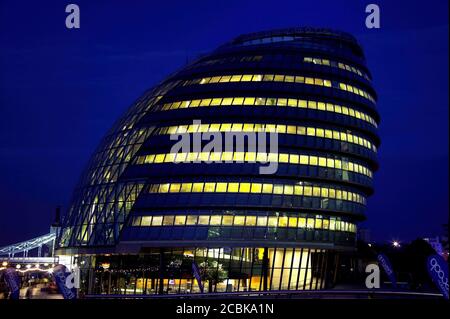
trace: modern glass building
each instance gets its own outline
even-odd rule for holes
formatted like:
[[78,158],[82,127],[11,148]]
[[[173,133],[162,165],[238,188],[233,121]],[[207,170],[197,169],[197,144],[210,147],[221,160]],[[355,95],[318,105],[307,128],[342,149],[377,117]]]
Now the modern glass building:
[[[294,28],[242,35],[184,67],[139,98],[106,135],[88,165],[75,192],[71,206],[65,217],[59,238],[58,254],[73,256],[82,269],[83,289],[86,293],[132,294],[193,293],[201,291],[194,273],[198,271],[206,292],[320,289],[334,284],[340,252],[355,250],[357,222],[363,220],[367,197],[371,194],[373,173],[377,170],[376,153],[380,142],[376,132],[379,118],[376,108],[376,95],[361,47],[351,35],[326,29]],[[262,151],[251,148],[218,151],[204,148],[208,141],[201,141],[203,149],[173,152],[174,133],[193,142],[197,133],[224,136],[230,132],[247,136],[260,132],[277,133],[277,150]],[[267,161],[278,165],[275,174],[261,174],[260,167]]]

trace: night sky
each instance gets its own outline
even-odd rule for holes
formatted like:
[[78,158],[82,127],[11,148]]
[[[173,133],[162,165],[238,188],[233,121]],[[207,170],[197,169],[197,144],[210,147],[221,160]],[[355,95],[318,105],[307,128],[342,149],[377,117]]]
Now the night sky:
[[[383,142],[379,150],[380,169],[375,176],[375,195],[369,198],[365,226],[371,230],[372,238],[381,241],[396,239],[403,241],[442,234],[442,224],[448,221],[449,142],[448,137],[448,67],[448,1],[350,1],[242,1],[65,1],[0,1],[0,246],[47,233],[57,205],[68,206],[75,185],[84,166],[101,138],[125,109],[146,90],[196,57],[243,33],[286,27],[307,26],[334,28],[352,33],[363,46],[379,97],[378,107],[382,120],[379,133]],[[381,29],[366,29],[365,24],[365,5],[376,2],[381,7]],[[70,3],[79,4],[81,11],[81,29],[65,29],[65,6]]]

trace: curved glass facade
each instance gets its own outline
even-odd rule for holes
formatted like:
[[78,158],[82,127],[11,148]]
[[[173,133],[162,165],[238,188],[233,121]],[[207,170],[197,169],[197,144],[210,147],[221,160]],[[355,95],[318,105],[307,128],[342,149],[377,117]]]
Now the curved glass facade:
[[[200,291],[192,270],[197,267],[208,291],[237,291],[293,289],[319,289],[333,284],[339,252],[355,248],[357,223],[363,220],[367,197],[371,195],[373,174],[378,168],[376,154],[380,143],[377,133],[379,115],[376,110],[376,95],[362,50],[354,38],[348,34],[322,29],[298,28],[243,35],[191,63],[165,80],[139,98],[104,138],[87,167],[75,192],[70,209],[65,217],[58,242],[60,254],[74,254],[83,262],[87,293],[186,293]],[[206,141],[200,139],[202,150],[185,150],[174,152],[174,135],[195,142],[196,134],[219,135],[226,142],[226,134],[242,134],[247,142],[250,135],[262,132],[277,135],[276,149],[205,149]],[[271,174],[261,174],[261,163],[276,163],[277,170]]]

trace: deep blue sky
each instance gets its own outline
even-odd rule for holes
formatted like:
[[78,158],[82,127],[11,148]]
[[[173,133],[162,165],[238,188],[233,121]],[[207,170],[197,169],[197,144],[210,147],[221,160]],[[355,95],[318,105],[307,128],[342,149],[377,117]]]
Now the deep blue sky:
[[[412,1],[281,1],[206,1],[10,1],[0,0],[0,246],[47,232],[57,204],[67,208],[73,188],[83,167],[104,133],[129,105],[147,89],[198,55],[206,52],[242,33],[293,26],[314,26],[340,29],[356,36],[364,48],[379,96],[378,106],[382,119],[380,130],[382,145],[379,151],[380,169],[375,178],[376,194],[369,199],[365,226],[370,228],[374,238],[382,241],[396,238],[405,241],[421,236],[437,235],[442,232],[441,224],[448,221],[448,144],[448,67],[448,0]],[[381,7],[381,30],[365,29],[365,5],[376,2]],[[81,11],[81,30],[65,29],[65,6],[70,3],[79,4]]]

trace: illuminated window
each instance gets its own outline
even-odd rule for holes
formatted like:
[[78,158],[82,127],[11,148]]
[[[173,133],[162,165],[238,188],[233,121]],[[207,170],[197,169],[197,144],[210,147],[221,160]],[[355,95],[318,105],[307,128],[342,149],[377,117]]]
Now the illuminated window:
[[181,187],[181,185],[177,183],[174,183],[170,185],[170,192],[179,192]]
[[287,227],[288,225],[288,217],[286,216],[280,216],[278,222],[278,226],[281,227]]
[[251,184],[249,183],[241,183],[240,186],[240,190],[238,190],[242,193],[248,193],[250,192]]
[[151,224],[152,217],[150,216],[143,216],[142,219],[141,226],[150,226]]
[[318,218],[316,218],[315,221],[315,228],[318,229],[322,229],[322,219]]
[[228,192],[235,193],[237,193],[239,189],[239,183],[228,183]]
[[302,217],[299,217],[298,220],[298,227],[301,228],[306,228],[306,218]]
[[245,221],[246,226],[256,226],[257,217],[255,216],[247,216],[246,219],[246,223]]
[[163,225],[166,226],[172,226],[174,222],[174,216],[164,216],[163,221]]
[[245,216],[235,216],[234,219],[234,225],[237,226],[244,226],[245,224]]
[[314,228],[315,221],[314,218],[308,218],[307,221],[307,228],[312,229]]
[[140,226],[141,222],[141,217],[136,217],[134,218],[133,218],[132,222],[132,226]]
[[265,216],[258,216],[257,221],[257,226],[263,227],[267,226],[267,217]]
[[186,216],[175,216],[175,223],[173,224],[178,225],[185,225],[186,221]]
[[262,186],[263,193],[272,193],[273,188],[273,184],[263,184],[263,188]]
[[227,183],[223,182],[220,182],[216,184],[216,192],[227,192]]
[[251,188],[251,193],[259,193],[257,194],[261,193],[262,189],[262,184],[258,183],[252,183]]
[[284,194],[287,195],[293,195],[294,193],[294,186],[292,185],[284,185]]
[[214,225],[217,226],[221,224],[221,222],[222,216],[220,215],[212,215],[210,221],[210,225]]
[[278,217],[272,216],[271,215],[268,219],[268,227],[277,227],[277,225]]
[[222,225],[227,226],[232,226],[233,224],[233,222],[234,216],[230,215],[224,215],[222,221]]
[[152,221],[152,226],[161,226],[163,221],[163,216],[153,216]]
[[203,189],[204,183],[193,183],[192,192],[203,192]]
[[210,216],[201,215],[199,216],[198,217],[198,225],[207,225],[209,224],[209,220]]
[[162,193],[167,193],[169,190],[170,184],[160,184],[159,192]]
[[273,194],[283,194],[283,185],[274,185],[273,190]]
[[181,192],[191,192],[192,190],[192,183],[183,183],[181,186]]
[[204,192],[214,192],[215,190],[215,185],[217,184],[210,182],[206,183],[205,182],[204,188]]
[[253,97],[249,97],[245,98],[245,99],[243,104],[246,105],[253,105],[255,102],[255,98]]

